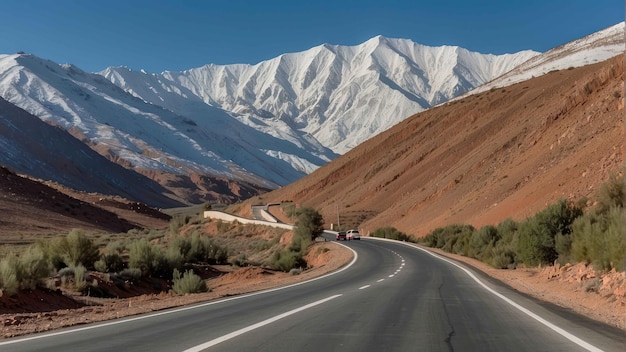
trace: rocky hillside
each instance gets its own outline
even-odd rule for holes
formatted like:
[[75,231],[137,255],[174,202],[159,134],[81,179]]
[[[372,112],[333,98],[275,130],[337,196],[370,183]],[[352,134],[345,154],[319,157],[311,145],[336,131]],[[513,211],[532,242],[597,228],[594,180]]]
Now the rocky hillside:
[[561,198],[576,200],[593,196],[599,185],[607,179],[610,172],[618,170],[624,161],[624,55],[597,64],[557,71],[505,88],[495,89],[436,107],[411,117],[387,131],[371,139],[299,181],[250,201],[260,203],[292,201],[319,209],[329,224],[339,222],[349,226],[358,226],[365,234],[383,226],[393,226],[407,233],[421,237],[436,227],[454,223],[469,223],[477,227],[486,224],[494,224],[506,218],[523,219]]
[[0,227],[0,243],[4,244],[11,243],[30,243],[42,238],[42,235],[54,235],[67,232],[75,228],[98,233],[113,233],[124,232],[136,228],[162,228],[168,226],[169,216],[149,207],[145,204],[129,201],[120,197],[113,197],[90,193],[74,191],[50,182],[43,182],[18,175],[4,167],[0,167]]

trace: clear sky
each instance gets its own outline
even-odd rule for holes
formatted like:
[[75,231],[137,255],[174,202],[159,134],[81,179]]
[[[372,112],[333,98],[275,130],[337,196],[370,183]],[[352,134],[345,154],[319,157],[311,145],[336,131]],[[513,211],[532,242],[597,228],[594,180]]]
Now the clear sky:
[[406,38],[425,45],[455,45],[483,53],[503,54],[528,49],[544,51],[625,20],[624,0],[345,0],[83,0],[0,0],[0,54],[13,54],[21,50],[58,63],[72,63],[86,71],[95,72],[110,66],[122,65],[155,73],[167,70],[179,71],[208,64],[257,63],[285,53],[302,51],[321,44],[357,45],[377,35],[393,38]]

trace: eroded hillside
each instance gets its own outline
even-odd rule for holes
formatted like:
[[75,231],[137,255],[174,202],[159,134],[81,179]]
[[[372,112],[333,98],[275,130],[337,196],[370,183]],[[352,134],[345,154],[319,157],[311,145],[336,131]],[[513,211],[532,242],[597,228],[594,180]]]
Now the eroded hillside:
[[9,243],[28,243],[33,242],[45,235],[55,235],[61,233],[66,233],[72,229],[77,228],[92,232],[112,233],[123,232],[136,228],[162,228],[167,226],[170,217],[142,203],[134,202],[118,197],[75,191],[51,182],[44,182],[19,175],[4,167],[0,167],[0,242],[4,244]]
[[436,227],[454,223],[469,223],[477,227],[498,222],[508,217],[519,221],[561,198],[574,201],[593,196],[598,186],[624,164],[624,55],[597,64],[557,71],[506,88],[496,89],[437,107],[411,117],[363,144],[299,181],[250,201],[256,203],[292,201],[318,209],[329,223],[340,222],[348,226],[359,226],[364,234],[382,226],[393,226],[414,236],[423,236]]

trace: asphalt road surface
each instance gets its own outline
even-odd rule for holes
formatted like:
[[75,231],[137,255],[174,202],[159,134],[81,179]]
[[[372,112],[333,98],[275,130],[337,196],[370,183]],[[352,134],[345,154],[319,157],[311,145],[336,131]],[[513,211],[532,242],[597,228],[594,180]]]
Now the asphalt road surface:
[[273,351],[586,351],[626,351],[626,339],[623,331],[521,295],[480,274],[402,243],[364,238],[360,241],[345,242],[358,255],[355,261],[343,270],[313,281],[263,293],[234,297],[204,304],[126,319],[0,341],[0,351]]

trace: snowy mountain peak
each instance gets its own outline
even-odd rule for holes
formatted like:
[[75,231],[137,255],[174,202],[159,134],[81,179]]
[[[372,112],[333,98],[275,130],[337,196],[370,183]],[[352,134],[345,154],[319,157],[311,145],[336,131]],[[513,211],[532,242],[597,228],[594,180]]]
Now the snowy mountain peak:
[[527,80],[531,78],[543,75],[555,70],[560,70],[572,67],[578,67],[603,61],[617,55],[624,53],[626,48],[625,37],[625,21],[579,39],[564,44],[548,51],[540,55],[535,56],[506,73],[472,91],[468,94],[476,94],[494,88],[504,87],[509,85]]
[[[302,52],[288,53],[256,64],[208,65],[179,72],[169,70],[159,74],[123,67],[110,67],[97,74],[85,72],[72,65],[62,65],[28,54],[0,55],[0,97],[47,122],[62,127],[109,159],[129,168],[174,174],[207,174],[248,182],[270,188],[293,182],[378,133],[382,132],[411,115],[465,93],[523,64],[529,65],[545,55],[530,51],[502,55],[482,54],[455,46],[430,47],[407,40],[377,36],[361,44],[352,46],[324,44]],[[594,37],[573,46],[589,53],[607,47]],[[621,26],[596,36],[616,38]]]
[[[500,56],[476,53],[457,47],[427,47],[405,39],[396,39],[377,36],[361,44],[353,46],[324,44],[302,52],[285,54],[254,65],[208,65],[182,72],[168,72],[154,77],[160,87],[157,91],[179,92],[180,97],[193,100],[200,99],[205,103],[235,113],[234,117],[245,123],[261,117],[262,125],[253,123],[253,127],[262,129],[264,125],[279,123],[304,133],[309,133],[323,145],[339,153],[343,153],[372,136],[385,130],[408,116],[470,90],[502,74],[538,53],[530,51]],[[149,91],[135,73],[115,68],[110,68],[100,73],[125,90],[152,104],[164,106],[161,94]],[[175,107],[165,103],[167,109]]]

